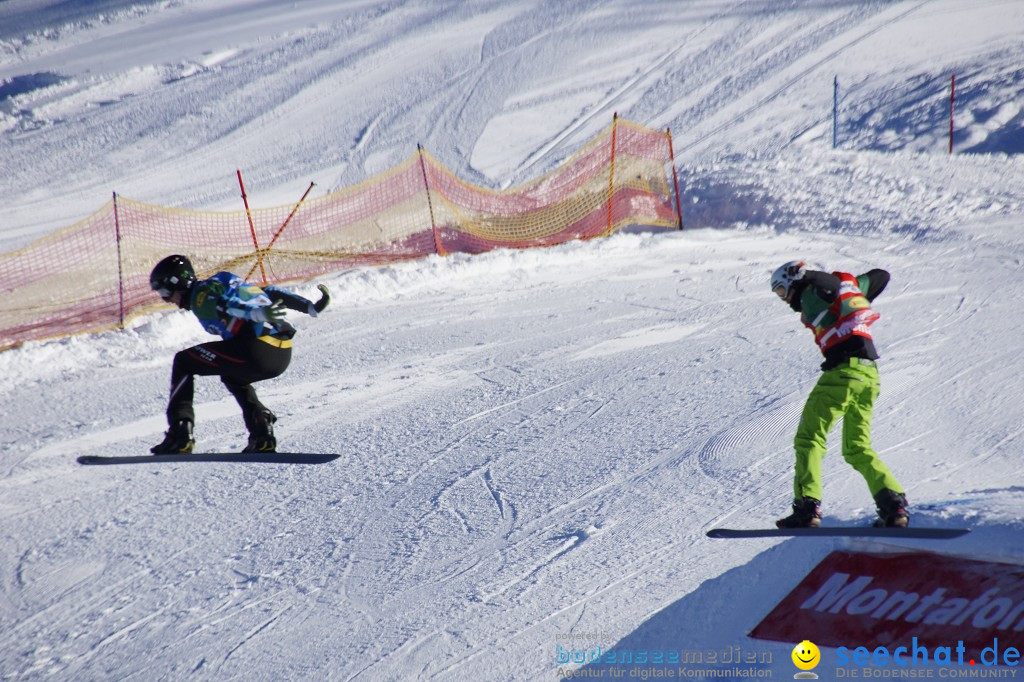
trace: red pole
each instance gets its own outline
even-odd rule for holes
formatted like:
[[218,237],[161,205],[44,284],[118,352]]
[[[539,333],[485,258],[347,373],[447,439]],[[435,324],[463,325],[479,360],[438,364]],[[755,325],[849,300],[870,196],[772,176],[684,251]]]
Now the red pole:
[[[269,253],[277,239],[284,230],[312,189],[316,185],[312,181],[309,186],[282,225],[274,235],[265,251]],[[255,263],[246,276],[247,281],[252,274],[256,267]]]
[[240,170],[236,170],[238,180],[241,190],[241,195],[243,199],[252,237],[257,255],[258,264],[260,268],[263,282],[263,285],[267,283],[266,273],[263,264],[263,257],[259,247],[257,236],[255,231],[254,224],[249,206],[241,172]]
[[955,74],[953,74],[951,78],[950,112],[949,119],[949,154],[953,154],[954,113],[955,91],[956,88]]
[[667,128],[666,131],[670,155],[670,160],[672,167],[672,171],[675,194],[679,230],[683,230],[683,222],[681,212],[681,206],[678,181],[676,166],[674,156],[673,143],[670,128]]
[[608,199],[607,214],[607,235],[611,235],[613,223],[613,205],[614,179],[616,144],[617,122],[617,111],[613,117],[613,122],[611,140]]

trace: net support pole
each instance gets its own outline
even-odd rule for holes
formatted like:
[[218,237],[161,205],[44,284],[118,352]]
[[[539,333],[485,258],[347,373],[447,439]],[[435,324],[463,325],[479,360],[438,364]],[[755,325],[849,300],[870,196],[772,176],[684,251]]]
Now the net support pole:
[[833,118],[832,143],[833,149],[836,149],[838,145],[838,95],[839,91],[838,76],[834,76],[833,99]]
[[[268,254],[273,247],[275,242],[282,233],[316,184],[312,181],[309,186],[281,226],[275,233],[265,250]],[[249,277],[251,277],[256,267],[255,263],[246,276],[247,281]]]
[[951,77],[950,97],[949,118],[949,135],[948,152],[951,156],[953,152],[954,117],[954,108],[956,89],[955,73]]
[[679,186],[674,154],[673,142],[670,128],[666,128],[666,134],[668,143],[674,188],[678,222],[677,226],[679,230],[683,230],[683,221],[681,211],[681,202],[679,190]]
[[417,147],[419,159],[427,200],[435,251],[439,255],[446,255],[442,245],[436,223],[433,209],[430,189],[425,168],[424,151],[422,145],[418,143]]
[[607,202],[607,221],[606,236],[612,234],[613,220],[613,206],[614,188],[615,166],[617,127],[617,111],[613,116],[613,120],[611,136],[609,171],[609,186]]
[[124,280],[123,273],[122,242],[120,229],[117,196],[116,191],[112,193],[114,223],[117,252],[118,272],[119,308],[119,327],[123,329],[125,316],[124,299]]
[[260,249],[252,217],[242,176],[240,169],[236,169],[236,173],[239,184],[247,218],[257,258],[257,264],[260,268],[263,284],[267,284],[266,273],[263,264],[263,255]]

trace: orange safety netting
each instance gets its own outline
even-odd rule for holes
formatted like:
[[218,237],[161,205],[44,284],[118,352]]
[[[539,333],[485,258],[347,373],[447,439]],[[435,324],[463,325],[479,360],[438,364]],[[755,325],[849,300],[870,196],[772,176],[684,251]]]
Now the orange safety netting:
[[188,254],[201,278],[225,269],[265,284],[299,280],[359,265],[380,265],[427,255],[542,246],[607,235],[627,225],[676,226],[680,221],[665,169],[671,158],[670,134],[618,119],[552,173],[512,190],[493,191],[463,182],[422,149],[395,167],[360,184],[290,206],[229,212],[196,211],[155,206],[117,196],[89,218],[13,252],[0,255],[0,349],[29,340],[112,329],[144,311],[165,305],[149,288],[148,277],[153,264],[170,253]]

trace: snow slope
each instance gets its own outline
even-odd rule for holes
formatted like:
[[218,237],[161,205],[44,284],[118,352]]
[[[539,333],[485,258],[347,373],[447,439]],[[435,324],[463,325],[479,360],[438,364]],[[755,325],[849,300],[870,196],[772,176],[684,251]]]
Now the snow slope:
[[[820,362],[806,330],[767,290],[768,272],[793,256],[856,272],[884,266],[894,279],[878,302],[883,394],[876,410],[874,442],[909,493],[916,525],[970,524],[974,533],[941,546],[946,552],[1019,561],[1024,484],[1018,463],[1024,431],[1017,303],[1024,295],[1021,56],[1024,4],[994,0],[746,2],[240,2],[78,3],[0,1],[0,248],[14,248],[90,213],[114,191],[140,200],[196,208],[238,209],[233,169],[243,168],[255,204],[288,203],[313,179],[324,191],[354,183],[406,157],[418,141],[467,180],[499,188],[551,169],[610,120],[612,112],[674,132],[684,193],[685,232],[631,233],[549,249],[439,258],[328,277],[336,301],[320,319],[300,318],[293,366],[258,390],[277,415],[282,448],[342,456],[326,466],[165,464],[95,469],[75,464],[79,453],[138,454],[160,439],[169,364],[176,350],[209,338],[183,311],[153,315],[125,331],[32,344],[0,354],[0,676],[4,679],[164,679],[557,680],[557,647],[584,633],[603,648],[746,649],[772,652],[774,676],[792,676],[791,646],[751,640],[745,635],[808,570],[841,542],[711,541],[703,531],[717,525],[763,526],[785,511],[791,493],[791,432]],[[198,381],[196,434],[202,450],[237,450],[246,436],[237,408],[217,381]],[[826,513],[832,522],[862,523],[873,511],[867,491],[833,447],[825,463]],[[946,155],[948,75],[959,77],[957,155]],[[839,150],[831,149],[832,77],[844,92]]]

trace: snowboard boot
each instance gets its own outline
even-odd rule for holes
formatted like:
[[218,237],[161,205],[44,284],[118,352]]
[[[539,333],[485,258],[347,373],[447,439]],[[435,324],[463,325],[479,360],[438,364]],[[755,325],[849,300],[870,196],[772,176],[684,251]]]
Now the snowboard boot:
[[791,515],[776,521],[777,528],[812,528],[820,526],[822,515],[819,500],[809,497],[804,497],[793,501],[793,512]]
[[276,439],[273,432],[273,425],[276,421],[276,416],[268,411],[256,413],[253,418],[247,445],[241,452],[245,453],[276,452]]
[[874,527],[907,527],[909,523],[909,514],[906,509],[908,504],[904,493],[897,493],[890,489],[883,489],[874,496],[879,517],[874,523]]
[[156,455],[179,454],[191,453],[194,447],[193,428],[192,422],[187,420],[178,420],[170,425],[163,441],[150,449],[152,454]]

